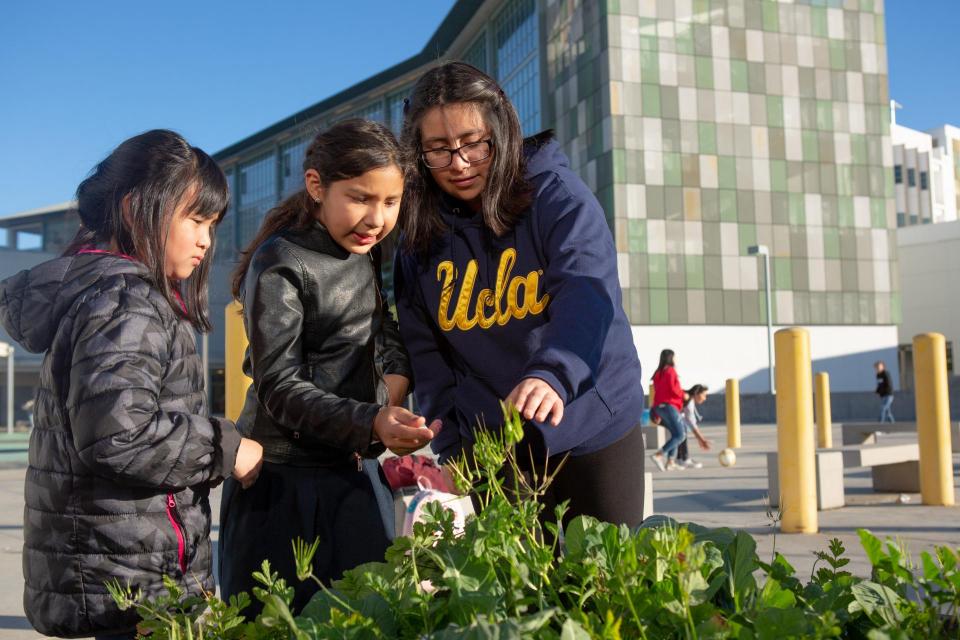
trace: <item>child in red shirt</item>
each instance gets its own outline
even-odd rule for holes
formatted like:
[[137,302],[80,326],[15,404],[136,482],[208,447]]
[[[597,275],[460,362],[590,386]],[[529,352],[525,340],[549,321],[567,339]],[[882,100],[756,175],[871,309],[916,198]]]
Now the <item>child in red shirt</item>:
[[671,436],[661,449],[654,453],[651,458],[660,470],[672,470],[681,468],[675,462],[677,449],[685,438],[685,431],[680,414],[683,408],[684,393],[679,381],[674,365],[675,357],[674,350],[665,349],[661,352],[659,365],[652,377],[654,388],[654,397],[657,403],[653,410],[661,420],[661,424],[669,430]]

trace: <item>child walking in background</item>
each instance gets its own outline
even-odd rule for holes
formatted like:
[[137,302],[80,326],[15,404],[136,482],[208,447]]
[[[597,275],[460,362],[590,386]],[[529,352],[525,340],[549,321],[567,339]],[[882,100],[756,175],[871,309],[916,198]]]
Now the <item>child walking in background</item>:
[[711,442],[705,438],[699,429],[699,424],[702,418],[697,409],[697,405],[703,404],[707,399],[708,389],[705,385],[697,384],[685,392],[685,403],[681,416],[685,429],[685,440],[678,446],[677,463],[682,468],[702,468],[702,463],[690,457],[688,447],[689,435],[693,433],[703,451],[709,451],[711,447]]
[[686,431],[681,419],[680,413],[683,409],[684,397],[684,392],[680,384],[675,368],[675,354],[673,350],[664,349],[661,353],[658,367],[652,377],[654,388],[654,396],[656,404],[653,410],[661,420],[661,425],[668,429],[670,437],[660,450],[654,453],[651,458],[660,470],[675,470],[680,468],[676,463],[675,458],[678,447],[684,441]]
[[291,543],[296,538],[321,544],[314,558],[313,573],[327,585],[357,564],[383,560],[392,530],[393,508],[385,478],[375,458],[387,447],[401,454],[423,447],[434,435],[421,418],[400,407],[412,375],[392,317],[380,293],[380,243],[396,224],[404,183],[396,139],[386,126],[357,119],[340,122],[316,137],[307,150],[303,165],[305,187],[272,210],[246,251],[234,275],[233,294],[242,302],[249,347],[243,370],[253,379],[239,423],[240,430],[263,445],[265,461],[257,483],[247,490],[232,481],[225,482],[221,510],[220,565],[221,590],[225,599],[255,586],[252,575],[266,558],[295,591],[293,609],[298,612],[318,589],[314,582],[297,580]]
[[31,352],[44,352],[26,475],[23,563],[25,581],[24,610],[34,628],[45,635],[134,638],[137,611],[120,611],[105,587],[108,580],[131,586],[149,600],[166,593],[161,576],[171,576],[191,597],[212,591],[209,490],[231,473],[243,485],[255,479],[261,460],[261,446],[242,438],[231,421],[208,418],[201,361],[196,352],[194,331],[211,329],[206,306],[207,277],[213,252],[215,224],[225,216],[228,200],[226,179],[212,158],[173,132],[156,129],[125,141],[78,186],[77,197],[81,228],[64,256],[15,275],[0,285],[0,316],[8,333]]

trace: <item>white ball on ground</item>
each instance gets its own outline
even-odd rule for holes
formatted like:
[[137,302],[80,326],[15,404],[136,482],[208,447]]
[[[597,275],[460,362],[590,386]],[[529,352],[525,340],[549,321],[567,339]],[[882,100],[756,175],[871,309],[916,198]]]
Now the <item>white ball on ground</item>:
[[725,448],[720,452],[718,457],[719,461],[722,466],[727,467],[734,466],[736,463],[736,455],[734,450],[730,448]]

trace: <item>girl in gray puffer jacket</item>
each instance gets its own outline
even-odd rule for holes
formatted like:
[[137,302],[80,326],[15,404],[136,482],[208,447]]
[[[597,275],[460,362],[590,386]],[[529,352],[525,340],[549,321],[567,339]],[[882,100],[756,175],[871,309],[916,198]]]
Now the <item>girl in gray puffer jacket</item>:
[[228,199],[225,177],[211,158],[175,133],[156,129],[125,141],[80,184],[77,195],[81,229],[63,256],[18,274],[0,284],[0,318],[9,334],[31,352],[44,352],[26,475],[23,564],[25,581],[24,609],[32,625],[41,633],[58,636],[134,636],[137,618],[135,611],[120,611],[104,585],[114,579],[152,598],[163,592],[162,575],[172,576],[190,595],[212,590],[209,489],[232,473],[241,483],[250,484],[258,472],[262,451],[257,443],[241,438],[232,422],[207,417],[201,362],[196,352],[194,330],[210,330],[205,293],[213,243],[213,227],[225,214]]

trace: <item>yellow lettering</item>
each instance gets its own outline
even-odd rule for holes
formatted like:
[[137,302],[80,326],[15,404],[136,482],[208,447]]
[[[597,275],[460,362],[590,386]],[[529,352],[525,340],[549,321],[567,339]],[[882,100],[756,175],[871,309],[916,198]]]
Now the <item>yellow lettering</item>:
[[438,281],[442,282],[440,299],[438,311],[438,323],[443,331],[451,331],[455,325],[454,319],[448,317],[448,311],[449,305],[453,292],[453,284],[454,266],[452,261],[444,261],[438,265],[437,272],[437,277]]
[[[497,316],[494,297],[490,289],[483,289],[478,295],[476,305],[476,317],[477,323],[481,328],[486,329],[493,325],[496,322]],[[488,306],[494,309],[494,314],[490,316],[484,315],[484,308]]]
[[[454,310],[450,315],[450,304],[454,293],[455,267],[451,260],[442,262],[437,267],[437,280],[442,284],[438,312],[438,324],[443,331],[450,331],[456,328],[466,332],[476,326],[486,329],[496,324],[504,326],[512,319],[523,320],[528,314],[535,315],[542,313],[549,303],[549,295],[545,294],[538,300],[539,272],[533,271],[527,275],[511,277],[517,258],[516,250],[512,248],[505,250],[500,257],[494,289],[481,289],[473,306],[473,317],[470,316],[472,298],[478,271],[478,263],[475,259],[468,262]],[[492,310],[492,315],[487,315],[487,309]],[[522,299],[519,291],[522,286],[523,292]]]
[[470,260],[468,264],[454,314],[457,328],[466,331],[474,327],[477,321],[476,317],[469,319],[469,307],[478,270],[478,264],[476,260]]

